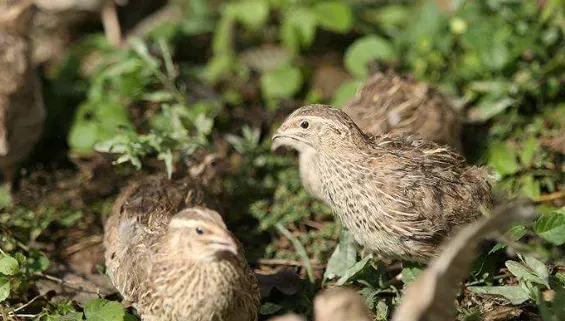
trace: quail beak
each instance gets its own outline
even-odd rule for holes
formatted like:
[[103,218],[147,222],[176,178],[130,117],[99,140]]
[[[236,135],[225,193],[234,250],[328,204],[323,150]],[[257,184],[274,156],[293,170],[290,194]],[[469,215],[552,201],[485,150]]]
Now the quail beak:
[[275,151],[280,147],[283,145],[282,136],[281,134],[277,132],[274,136],[273,134],[271,141],[272,141],[271,146],[271,151]]
[[238,255],[238,250],[236,242],[231,238],[215,238],[210,240],[209,244],[210,248],[214,250],[217,254],[218,256],[222,256],[224,254],[230,253],[236,256]]

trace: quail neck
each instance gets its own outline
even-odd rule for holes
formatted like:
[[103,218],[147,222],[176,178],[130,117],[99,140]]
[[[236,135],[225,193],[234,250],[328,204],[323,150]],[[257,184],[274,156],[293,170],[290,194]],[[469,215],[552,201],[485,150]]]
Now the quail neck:
[[303,183],[312,194],[328,204],[345,225],[353,232],[357,242],[384,257],[422,261],[426,261],[433,255],[438,244],[455,227],[475,219],[481,215],[480,206],[491,208],[490,186],[486,180],[482,169],[466,165],[463,158],[448,148],[429,141],[396,136],[366,136],[344,112],[324,105],[308,105],[298,109],[287,118],[273,137],[273,149],[283,145],[299,151],[300,172]]

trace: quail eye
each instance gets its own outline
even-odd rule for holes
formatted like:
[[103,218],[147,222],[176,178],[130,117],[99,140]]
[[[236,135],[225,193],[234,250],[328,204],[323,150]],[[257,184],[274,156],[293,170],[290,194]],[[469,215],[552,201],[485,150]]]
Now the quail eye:
[[203,229],[201,227],[197,227],[196,229],[196,233],[199,235],[203,235],[204,233]]
[[304,129],[307,129],[309,127],[309,123],[307,121],[303,121],[300,123],[300,127]]

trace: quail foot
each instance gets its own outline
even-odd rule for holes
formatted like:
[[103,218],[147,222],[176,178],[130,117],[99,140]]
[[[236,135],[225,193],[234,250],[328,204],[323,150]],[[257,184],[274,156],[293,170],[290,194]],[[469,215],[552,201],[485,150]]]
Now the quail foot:
[[256,278],[248,266],[240,244],[229,231],[218,213],[200,205],[198,188],[190,183],[163,183],[163,178],[149,177],[133,184],[124,191],[114,206],[112,215],[105,224],[105,255],[108,275],[125,299],[132,302],[143,320],[158,321],[256,321],[259,305],[259,291]]
[[462,157],[449,148],[430,141],[392,135],[370,136],[363,133],[346,113],[326,105],[307,105],[296,110],[286,119],[272,138],[272,149],[284,146],[297,150],[299,154],[300,175],[306,189],[329,205],[342,222],[353,234],[357,242],[382,258],[426,262],[432,257],[436,256],[439,243],[457,227],[475,220],[482,215],[481,208],[490,209],[493,203],[485,169],[468,165]]
[[447,97],[442,94],[439,90],[428,84],[404,79],[393,73],[386,74],[378,72],[369,78],[357,92],[354,98],[344,105],[342,110],[349,115],[352,119],[367,135],[379,135],[391,132],[397,134],[411,134],[423,139],[431,140],[441,144],[447,144],[460,151],[460,138],[461,126],[460,115],[451,105]]

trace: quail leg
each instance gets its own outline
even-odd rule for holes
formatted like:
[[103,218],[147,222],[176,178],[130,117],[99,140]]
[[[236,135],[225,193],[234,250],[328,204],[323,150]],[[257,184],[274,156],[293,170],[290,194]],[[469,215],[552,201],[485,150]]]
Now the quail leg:
[[122,41],[122,37],[121,30],[117,13],[116,6],[113,0],[105,0],[101,12],[101,18],[104,28],[106,36],[110,43],[116,47],[120,46]]

